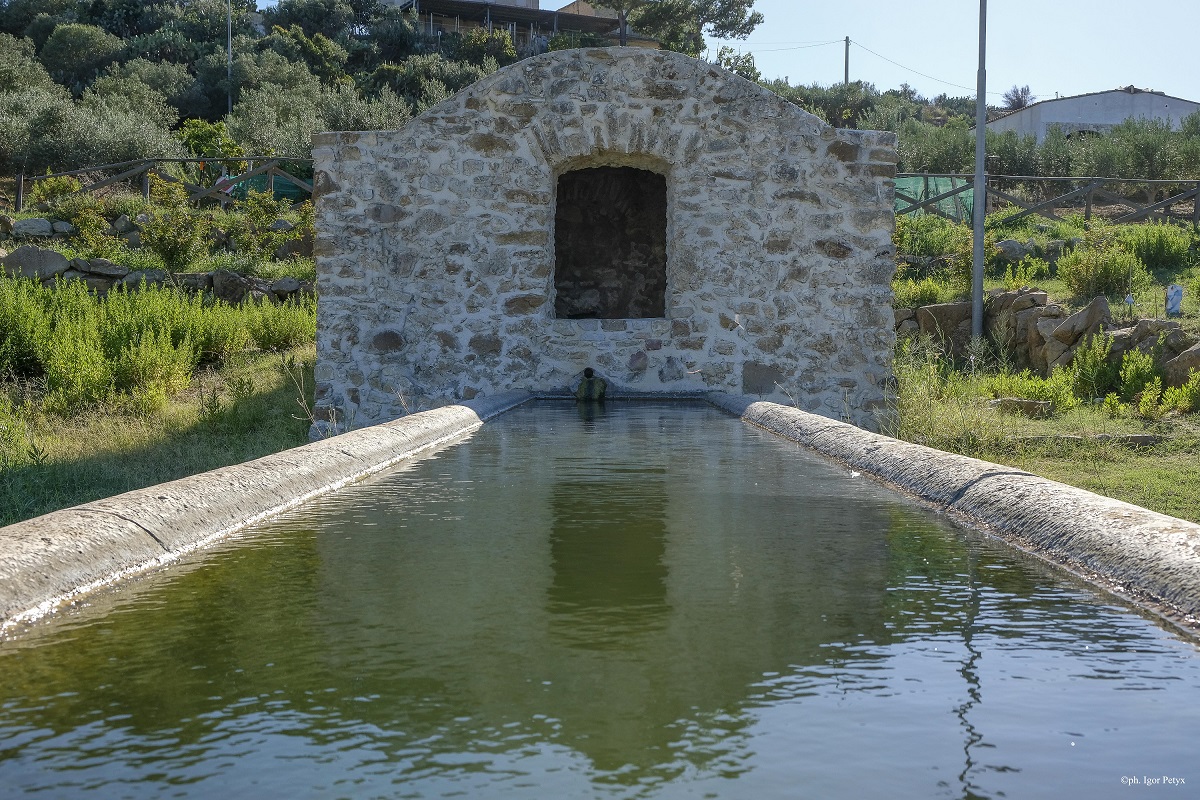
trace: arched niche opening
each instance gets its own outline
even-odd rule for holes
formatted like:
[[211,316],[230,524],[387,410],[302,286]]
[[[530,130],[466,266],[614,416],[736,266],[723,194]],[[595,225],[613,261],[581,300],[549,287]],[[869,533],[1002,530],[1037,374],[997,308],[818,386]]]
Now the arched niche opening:
[[667,187],[664,175],[651,171],[627,166],[600,166],[569,171],[558,177],[555,213],[555,317],[565,319],[606,319],[661,318],[666,316]]

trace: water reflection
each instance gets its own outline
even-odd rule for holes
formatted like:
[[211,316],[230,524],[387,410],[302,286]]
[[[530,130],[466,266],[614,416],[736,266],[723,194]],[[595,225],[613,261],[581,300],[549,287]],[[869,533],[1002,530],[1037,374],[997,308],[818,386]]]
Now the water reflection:
[[542,409],[501,419],[463,446],[295,513],[251,546],[228,548],[217,557],[142,584],[135,603],[116,596],[106,617],[82,615],[0,648],[0,785],[20,791],[142,797],[225,793],[288,796],[786,796],[800,785],[812,796],[973,797],[1055,795],[1069,771],[1073,789],[1100,798],[1120,790],[1118,762],[1165,772],[1189,762],[1187,732],[1200,732],[1200,683],[1194,650],[1007,552],[957,534],[885,493],[713,412],[628,406],[583,420],[574,408]]

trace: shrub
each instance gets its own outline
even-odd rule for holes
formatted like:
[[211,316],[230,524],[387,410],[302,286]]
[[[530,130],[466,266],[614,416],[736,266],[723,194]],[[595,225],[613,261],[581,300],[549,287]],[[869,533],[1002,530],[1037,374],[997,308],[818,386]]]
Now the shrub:
[[1189,375],[1189,379],[1183,386],[1166,388],[1163,392],[1161,403],[1164,409],[1181,413],[1189,413],[1200,411],[1200,372],[1194,371]]
[[[80,191],[82,185],[79,180],[72,176],[55,176],[42,178],[34,182],[30,190],[30,200],[35,203],[45,202],[51,203]],[[46,175],[51,175],[50,170],[46,169]]]
[[281,351],[315,339],[316,333],[315,300],[288,300],[287,302],[277,305],[266,302],[255,305],[247,304],[254,310],[250,323],[251,335],[256,346],[264,350]]
[[1142,392],[1144,388],[1152,382],[1161,378],[1153,355],[1136,349],[1128,352],[1123,357],[1120,369],[1120,390],[1121,398],[1126,401],[1131,401]]
[[1101,407],[1102,412],[1110,419],[1120,419],[1129,416],[1129,406],[1121,402],[1116,393],[1108,393],[1104,398]]
[[290,231],[275,230],[271,227],[273,223],[289,214],[290,204],[285,200],[275,200],[272,192],[250,190],[240,208],[242,213],[231,220],[232,224],[229,232],[239,252],[257,259],[270,259],[278,247],[288,240],[296,237],[294,230]]
[[1154,282],[1139,258],[1121,245],[1109,244],[1096,247],[1078,247],[1057,262],[1057,274],[1077,297],[1092,297],[1100,295],[1120,295],[1145,291]]
[[893,282],[893,288],[895,296],[894,306],[901,308],[911,308],[938,303],[941,297],[943,285],[931,278],[926,278],[919,280],[901,278]]
[[1055,367],[1048,378],[1042,378],[1034,375],[1028,370],[1017,373],[1004,373],[994,376],[988,380],[988,389],[994,397],[1012,397],[1040,401],[1050,401],[1053,405],[1053,414],[1061,413],[1076,407],[1081,403],[1075,392],[1075,376],[1069,368]]
[[1050,271],[1049,265],[1045,260],[1031,256],[1027,256],[1018,263],[1007,266],[1004,282],[1005,287],[1011,290],[1033,285],[1049,277]]
[[1154,223],[1126,226],[1121,229],[1121,239],[1146,267],[1152,270],[1177,271],[1188,266],[1191,237],[1187,230],[1169,223],[1154,224]]
[[1083,399],[1106,397],[1111,390],[1116,388],[1120,380],[1120,366],[1109,361],[1112,343],[1112,339],[1104,335],[1092,335],[1085,344],[1076,350],[1070,369],[1073,373],[1076,393]]
[[208,219],[189,207],[187,203],[187,191],[179,184],[151,176],[151,196],[153,204],[148,213],[149,219],[140,226],[143,244],[160,258],[168,270],[178,271],[205,249],[208,234],[210,227]]
[[1149,420],[1157,420],[1163,416],[1165,409],[1160,405],[1159,401],[1163,391],[1161,378],[1156,376],[1142,388],[1136,397],[1137,411],[1139,416]]

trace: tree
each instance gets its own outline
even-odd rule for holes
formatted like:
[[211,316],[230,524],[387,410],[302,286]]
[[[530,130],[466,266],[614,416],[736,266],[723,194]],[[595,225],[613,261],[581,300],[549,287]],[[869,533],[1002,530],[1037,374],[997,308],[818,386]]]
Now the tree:
[[80,24],[64,24],[57,26],[42,48],[39,58],[57,81],[80,93],[100,71],[118,59],[125,45],[122,40],[98,27]]
[[1003,94],[1004,106],[1005,110],[1014,111],[1024,108],[1035,101],[1036,97],[1032,95],[1030,87],[1027,85],[1020,87],[1015,85]]
[[757,67],[752,53],[738,53],[732,47],[721,46],[717,54],[716,63],[725,69],[753,82],[760,82],[761,74]]
[[752,11],[755,0],[604,0],[596,4],[617,11],[622,46],[627,44],[627,34],[630,24],[641,32],[658,39],[665,48],[696,57],[705,50],[704,35],[722,39],[746,38],[764,19],[761,13]]

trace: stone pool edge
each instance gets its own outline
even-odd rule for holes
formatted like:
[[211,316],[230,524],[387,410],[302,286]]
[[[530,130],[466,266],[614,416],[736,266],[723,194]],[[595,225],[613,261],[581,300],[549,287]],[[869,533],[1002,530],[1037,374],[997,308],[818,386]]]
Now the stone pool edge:
[[1200,525],[1007,467],[898,440],[802,410],[743,396],[709,393],[709,402],[745,421],[855,469],[959,520],[1056,564],[1113,593],[1137,603],[1194,632],[1200,629]]
[[536,397],[532,392],[514,391],[403,417],[390,422],[356,430],[246,462],[68,508],[0,528],[0,632],[16,624],[38,618],[74,598],[137,573],[155,568],[255,523],[382,470],[480,427],[484,422]]

